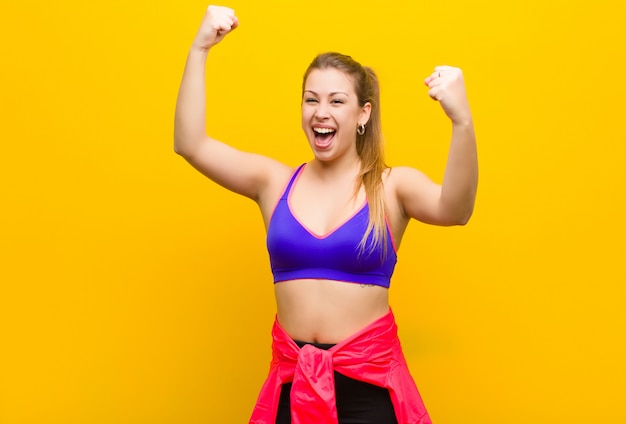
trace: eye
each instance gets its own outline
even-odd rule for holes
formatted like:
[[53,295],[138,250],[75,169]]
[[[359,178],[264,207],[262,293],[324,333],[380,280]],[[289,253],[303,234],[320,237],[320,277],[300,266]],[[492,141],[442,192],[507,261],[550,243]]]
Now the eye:
[[344,100],[340,99],[335,99],[331,100],[331,103],[334,104],[343,104],[344,102]]
[[305,98],[304,102],[307,103],[316,103],[317,101],[317,99],[313,98]]

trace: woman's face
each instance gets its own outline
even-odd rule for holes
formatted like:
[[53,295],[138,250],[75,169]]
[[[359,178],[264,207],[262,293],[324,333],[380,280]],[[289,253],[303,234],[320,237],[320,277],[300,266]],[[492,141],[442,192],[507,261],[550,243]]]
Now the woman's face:
[[310,72],[305,83],[302,102],[302,127],[316,158],[328,161],[346,154],[356,154],[356,130],[358,124],[365,124],[369,118],[371,106],[368,102],[363,107],[359,106],[352,79],[347,74],[332,68],[316,69]]

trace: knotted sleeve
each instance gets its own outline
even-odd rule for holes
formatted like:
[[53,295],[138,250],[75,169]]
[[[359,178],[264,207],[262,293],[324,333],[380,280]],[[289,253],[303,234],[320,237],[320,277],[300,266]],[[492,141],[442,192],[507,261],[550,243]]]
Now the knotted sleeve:
[[336,407],[333,359],[330,351],[320,349],[308,344],[300,349],[294,375],[291,393],[292,424],[337,424],[338,420]]

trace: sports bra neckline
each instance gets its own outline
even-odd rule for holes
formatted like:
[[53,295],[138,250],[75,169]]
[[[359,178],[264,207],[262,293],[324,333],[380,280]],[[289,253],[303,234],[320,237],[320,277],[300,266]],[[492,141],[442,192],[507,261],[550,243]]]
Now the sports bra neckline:
[[320,239],[326,239],[349,223],[353,218],[364,211],[368,205],[367,196],[360,206],[351,214],[346,218],[341,221],[324,234],[320,234],[314,231],[299,218],[292,208],[291,199],[291,194],[295,185],[296,185],[307,163],[303,163],[296,171],[295,177],[291,180],[286,189],[286,193],[281,197],[285,198],[289,212],[296,222],[308,233],[313,237]]

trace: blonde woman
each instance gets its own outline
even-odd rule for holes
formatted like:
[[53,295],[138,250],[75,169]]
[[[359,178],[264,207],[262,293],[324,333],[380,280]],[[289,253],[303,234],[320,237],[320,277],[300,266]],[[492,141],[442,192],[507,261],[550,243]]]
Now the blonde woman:
[[302,90],[302,128],[313,158],[295,168],[267,157],[240,151],[206,135],[205,62],[210,50],[240,25],[232,9],[210,5],[190,50],[180,88],[175,117],[175,150],[204,175],[227,189],[250,198],[258,204],[265,223],[277,308],[272,344],[273,358],[268,376],[249,421],[255,424],[349,424],[430,423],[430,418],[407,367],[397,335],[397,328],[390,308],[388,293],[402,236],[411,218],[435,225],[465,225],[472,214],[477,187],[478,171],[475,137],[461,70],[451,67],[438,67],[425,80],[430,97],[439,102],[452,124],[451,144],[443,184],[436,184],[419,171],[408,167],[387,167],[383,160],[379,89],[375,73],[348,56],[336,53],[324,53],[315,58],[304,75]]

